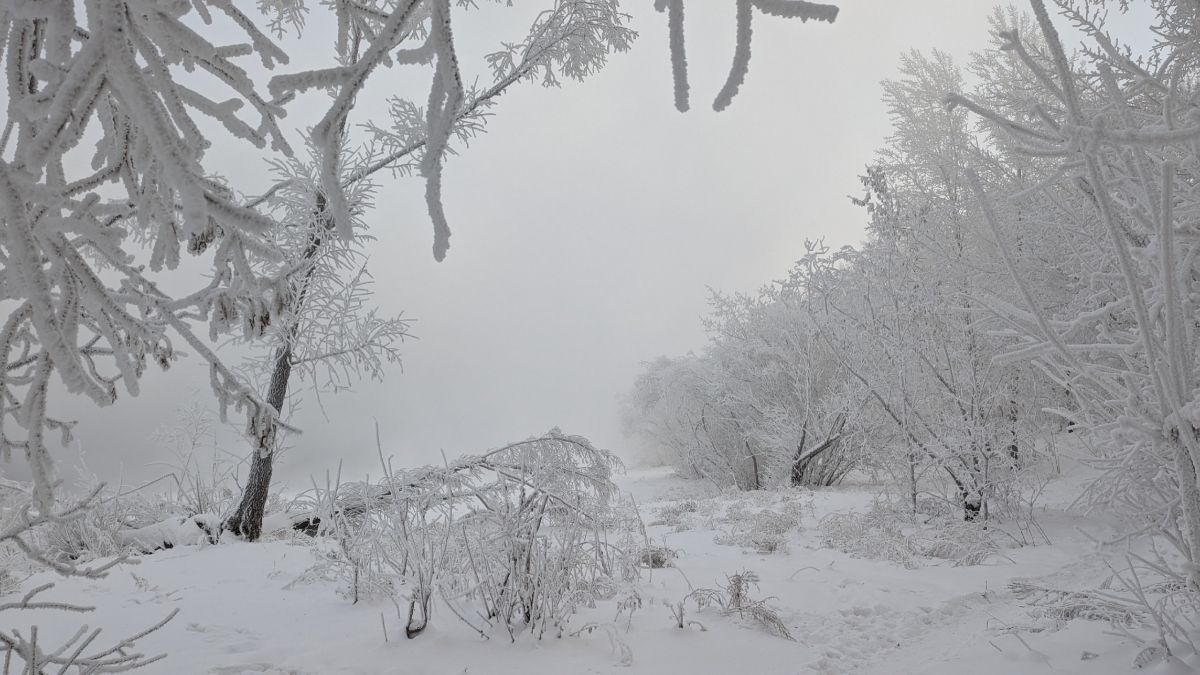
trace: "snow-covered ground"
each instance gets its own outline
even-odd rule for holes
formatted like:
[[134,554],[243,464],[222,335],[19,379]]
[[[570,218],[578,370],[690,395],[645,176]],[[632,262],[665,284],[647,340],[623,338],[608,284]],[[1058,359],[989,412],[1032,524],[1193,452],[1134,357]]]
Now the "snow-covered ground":
[[[313,573],[323,553],[305,537],[254,544],[227,542],[215,546],[179,547],[149,555],[101,580],[59,579],[53,597],[97,606],[94,616],[19,614],[23,622],[37,620],[47,645],[86,622],[113,637],[134,633],[179,607],[180,614],[160,631],[137,643],[141,651],[170,654],[144,673],[401,673],[513,675],[575,673],[900,673],[1000,675],[1015,673],[1128,673],[1141,646],[1114,632],[1105,621],[1057,621],[1008,588],[1013,579],[1057,589],[1095,588],[1108,572],[1089,537],[1108,532],[1106,523],[1062,510],[1073,489],[1049,489],[1038,521],[1052,543],[1004,549],[976,565],[954,565],[950,560],[922,559],[909,564],[857,558],[827,546],[819,523],[830,514],[868,511],[879,488],[852,486],[826,490],[717,494],[702,483],[678,479],[663,469],[632,471],[622,483],[638,502],[654,543],[671,550],[667,567],[645,570],[639,583],[576,618],[574,627],[597,626],[562,639],[483,638],[445,611],[435,614],[431,628],[414,640],[405,639],[396,608],[389,603],[350,603],[338,594],[337,583]],[[672,610],[693,588],[723,588],[728,575],[746,570],[758,574],[751,598],[767,599],[795,641],[769,634],[752,620],[686,605],[687,628],[679,629]],[[781,538],[765,542],[770,554],[745,543],[761,529],[751,526],[763,511],[783,525]],[[1185,672],[1179,663],[1155,665],[1149,672]],[[48,579],[39,575],[24,582],[25,589]]]

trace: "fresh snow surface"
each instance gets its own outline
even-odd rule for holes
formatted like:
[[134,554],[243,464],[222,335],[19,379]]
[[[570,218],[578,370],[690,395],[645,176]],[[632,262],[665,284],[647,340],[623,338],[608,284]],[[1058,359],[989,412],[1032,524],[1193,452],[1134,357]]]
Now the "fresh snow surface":
[[[669,567],[645,570],[636,588],[642,608],[616,618],[618,598],[583,612],[572,625],[603,624],[601,628],[562,639],[496,636],[486,641],[446,611],[435,612],[430,630],[412,640],[405,639],[396,608],[389,601],[352,604],[338,594],[338,583],[314,574],[323,549],[303,536],[254,544],[233,542],[162,550],[101,580],[30,578],[23,587],[56,580],[53,597],[98,607],[93,615],[22,613],[21,621],[38,622],[43,640],[66,636],[83,622],[102,627],[110,639],[137,632],[179,607],[180,613],[167,627],[137,643],[141,652],[170,654],[143,673],[282,674],[379,673],[509,675],[585,673],[796,673],[898,673],[1000,675],[1019,673],[1129,673],[1141,647],[1100,621],[1050,619],[1014,595],[1007,585],[1016,578],[1060,589],[1096,588],[1108,570],[1089,537],[1112,533],[1105,521],[1064,511],[1074,486],[1051,485],[1039,520],[1053,544],[1006,549],[976,566],[955,566],[947,560],[928,559],[912,565],[856,558],[823,545],[820,521],[830,514],[868,510],[880,487],[864,485],[821,490],[718,494],[701,482],[680,480],[664,469],[631,471],[621,484],[639,503],[653,541],[675,551]],[[693,587],[722,587],[727,574],[752,569],[760,577],[752,598],[767,598],[796,640],[772,636],[744,620],[688,605],[686,619],[699,622],[679,630],[667,603],[676,604]],[[781,550],[766,554],[728,542],[746,534],[746,524],[728,516],[773,508],[799,517],[800,527],[786,532]],[[1194,672],[1181,661],[1139,672]]]

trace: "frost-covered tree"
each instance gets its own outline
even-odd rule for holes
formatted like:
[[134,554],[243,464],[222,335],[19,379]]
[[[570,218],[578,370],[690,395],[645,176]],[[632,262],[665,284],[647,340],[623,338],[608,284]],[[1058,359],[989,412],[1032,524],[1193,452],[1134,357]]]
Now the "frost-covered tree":
[[[894,131],[863,178],[866,195],[858,201],[870,218],[865,243],[833,252],[813,243],[788,277],[753,297],[717,297],[709,323],[712,341],[702,354],[653,365],[635,387],[631,428],[675,457],[720,457],[733,455],[750,466],[768,467],[769,482],[781,480],[780,470],[790,466],[795,481],[824,482],[809,473],[808,458],[833,461],[828,479],[837,480],[854,462],[891,472],[908,484],[914,510],[919,491],[935,486],[971,520],[990,517],[994,497],[1011,494],[1024,463],[1035,461],[1034,434],[1045,421],[1039,410],[1048,381],[1021,362],[997,362],[1005,341],[986,320],[989,304],[1012,302],[1020,295],[1001,264],[988,226],[977,210],[964,169],[984,166],[989,186],[1024,186],[1033,161],[1011,162],[1012,151],[961,108],[946,108],[946,93],[964,88],[962,73],[947,55],[904,54],[899,78],[883,83]],[[1028,83],[1037,81],[1016,55],[993,54],[976,60],[976,68],[998,75],[983,80],[988,98],[1014,107]],[[1040,240],[1025,224],[1012,230],[1027,237],[1028,267],[1036,267]],[[1020,15],[999,13],[994,19],[998,27]],[[723,483],[755,488],[760,483],[725,479]]]
[[755,490],[785,484],[828,485],[838,482],[855,463],[844,433],[847,416],[858,408],[847,400],[838,364],[818,338],[809,315],[801,306],[808,301],[786,284],[776,284],[754,296],[714,294],[707,323],[711,340],[703,352],[673,359],[662,357],[647,365],[623,403],[625,432],[686,476],[705,478],[721,485]]
[[[1030,359],[1072,396],[1073,405],[1058,412],[1095,434],[1108,473],[1092,487],[1093,502],[1130,516],[1134,531],[1155,533],[1171,541],[1188,562],[1186,577],[1191,587],[1197,586],[1196,563],[1200,558],[1200,433],[1195,414],[1196,376],[1195,301],[1197,286],[1194,216],[1200,206],[1196,185],[1198,127],[1194,101],[1197,61],[1192,49],[1200,25],[1194,8],[1170,3],[1151,3],[1157,14],[1159,40],[1147,56],[1137,57],[1106,31],[1098,3],[1061,1],[1057,7],[1089,37],[1083,58],[1070,58],[1042,0],[1031,2],[1048,59],[1031,57],[1027,36],[1014,29],[1003,34],[1007,46],[1037,77],[1046,104],[1026,120],[958,95],[950,102],[967,106],[1009,138],[1016,152],[1054,160],[1032,190],[1003,191],[972,175],[973,186],[1022,298],[1015,303],[995,307],[1014,341],[1007,359]],[[1059,233],[1071,255],[1058,266],[1074,273],[1072,303],[1049,305],[1023,274],[1021,242],[1010,235],[1010,228],[1037,207],[1042,228]]]
[[[265,378],[266,402],[283,413],[293,378],[309,382],[315,392],[346,390],[360,375],[382,380],[387,364],[399,361],[398,343],[407,335],[407,323],[399,317],[382,317],[369,303],[371,284],[364,247],[371,241],[361,216],[369,207],[374,184],[362,177],[347,190],[354,209],[356,235],[348,240],[335,237],[311,163],[294,158],[275,167],[282,180],[267,201],[287,226],[276,231],[276,243],[283,255],[282,261],[274,264],[293,270],[282,313],[283,319],[271,325],[255,345],[264,352],[249,363],[250,379]],[[268,496],[275,453],[271,434],[258,437],[241,501],[224,521],[224,527],[250,540],[258,539]],[[363,153],[343,152],[344,175],[361,175],[364,165]]]
[[[267,376],[266,401],[282,411],[292,378],[321,379],[323,385],[334,390],[345,388],[358,373],[380,378],[385,364],[399,358],[394,344],[405,336],[406,324],[397,318],[380,317],[366,306],[369,278],[362,249],[366,237],[364,216],[369,210],[377,173],[425,174],[427,203],[435,226],[435,257],[441,259],[447,251],[449,233],[440,199],[440,156],[454,139],[464,142],[481,130],[489,110],[509,87],[540,74],[548,85],[567,77],[581,79],[602,65],[608,52],[625,50],[633,36],[613,3],[563,2],[537,16],[523,44],[509,45],[487,57],[495,82],[487,89],[463,91],[448,21],[449,8],[429,8],[427,16],[416,16],[398,44],[412,44],[413,54],[401,63],[421,64],[435,59],[435,77],[430,97],[443,87],[457,88],[440,121],[433,117],[434,102],[424,111],[412,101],[396,96],[391,99],[391,124],[369,119],[360,123],[369,144],[350,151],[350,111],[322,120],[336,126],[332,137],[319,124],[310,143],[313,162],[292,161],[275,165],[280,178],[264,203],[282,211],[282,244],[293,279],[286,301],[287,320],[271,328],[270,353],[257,370]],[[258,538],[270,483],[276,439],[270,434],[258,437],[243,498],[225,526],[250,539]],[[337,58],[356,68],[371,55],[368,36],[378,29],[379,14],[360,16],[339,39]],[[434,121],[443,126],[434,144],[429,143]],[[312,84],[284,79],[286,86],[300,89]],[[339,236],[338,227],[351,227],[351,237]],[[332,160],[337,180],[330,181],[327,173]]]
[[[290,250],[299,252],[299,266],[309,266],[306,273],[293,272],[293,285],[286,300],[293,319],[272,330],[276,345],[270,357],[267,402],[281,410],[294,368],[302,365],[311,376],[321,363],[328,382],[339,388],[357,371],[380,377],[383,355],[388,361],[397,357],[392,344],[404,335],[404,324],[396,319],[382,319],[362,308],[363,268],[340,286],[345,265],[337,261],[344,256],[346,238],[333,236],[343,224],[361,229],[376,175],[386,170],[396,174],[420,173],[426,179],[426,201],[434,226],[434,256],[440,260],[447,254],[450,233],[440,196],[442,154],[483,130],[487,115],[508,87],[537,78],[550,87],[565,79],[582,79],[600,68],[610,52],[626,50],[634,36],[616,2],[574,2],[562,0],[537,15],[525,38],[485,57],[494,83],[486,88],[465,88],[449,25],[451,7],[431,2],[427,15],[414,14],[413,28],[397,41],[405,50],[401,63],[418,65],[433,61],[434,81],[426,108],[398,94],[390,99],[391,123],[367,119],[359,125],[370,143],[353,153],[346,148],[353,125],[349,109],[335,116],[334,109],[345,104],[342,90],[334,96],[334,106],[312,133],[313,165],[290,163],[287,176],[270,195],[271,201],[285,203],[288,213],[281,219],[294,232],[304,232],[303,241],[293,241]],[[338,59],[350,65],[295,78],[287,76],[272,81],[275,92],[294,91],[344,82],[351,88],[358,87],[349,73],[373,58],[368,36],[385,31],[380,15],[362,15],[347,28],[339,22]],[[271,474],[274,436],[259,435],[245,494],[237,510],[226,521],[228,527],[252,539],[258,536]],[[837,12],[828,6],[812,6],[813,16],[831,21]],[[799,10],[809,3],[794,3],[801,18],[810,18]],[[347,332],[347,314],[358,316]]]
[[[265,1],[253,12],[226,0],[156,3],[141,0],[31,0],[0,6],[0,39],[8,90],[7,120],[0,141],[0,254],[4,259],[3,299],[13,304],[0,334],[6,357],[0,418],[0,453],[23,452],[32,464],[37,509],[49,513],[53,502],[53,467],[46,445],[47,432],[69,433],[70,424],[52,416],[47,399],[52,379],[103,406],[114,402],[119,387],[134,396],[147,362],[168,367],[181,344],[209,364],[213,390],[221,406],[242,409],[257,452],[270,454],[280,427],[280,409],[222,362],[212,344],[223,333],[259,338],[272,327],[296,325],[296,301],[311,262],[281,246],[280,227],[313,234],[305,225],[317,222],[320,240],[353,241],[357,189],[382,170],[419,173],[424,179],[437,259],[447,254],[450,230],[441,198],[441,168],[451,142],[480,129],[485,114],[503,92],[523,80],[550,84],[587,77],[635,38],[616,0],[555,0],[537,15],[525,37],[505,43],[487,59],[492,84],[476,89],[465,84],[451,25],[469,15],[473,3],[444,0],[336,1],[309,8],[302,0]],[[219,139],[231,138],[258,155],[290,157],[293,151],[280,121],[291,101],[311,90],[329,92],[325,112],[309,134],[315,158],[308,198],[315,214],[290,223],[273,218],[266,199],[246,200],[214,174],[205,153]],[[431,69],[431,84],[415,97],[394,99],[392,124],[352,119],[354,103],[381,71],[399,66]],[[722,101],[731,98],[747,69],[752,12],[833,21],[836,8],[796,0],[739,2],[737,58]],[[336,27],[327,66],[287,73],[283,34],[304,28],[313,10],[328,13]],[[206,257],[212,271],[206,282],[180,290],[173,275],[184,251]],[[369,125],[373,151],[349,176],[345,152],[355,125]],[[681,1],[658,5],[669,13],[677,79],[684,74]],[[267,192],[279,197],[283,183]]]
[[723,380],[711,361],[694,355],[673,359],[662,357],[651,363],[635,382],[632,392],[626,398],[624,420],[627,433],[639,438],[664,454],[664,459],[673,465],[682,475],[711,480],[719,485],[735,485],[749,489],[754,486],[753,467],[748,465],[750,459],[736,435],[728,433],[724,421],[728,416],[718,408],[718,396],[715,390]]
[[[264,205],[282,211],[280,219],[285,225],[277,242],[285,253],[281,267],[290,270],[290,284],[283,301],[285,318],[270,330],[271,354],[258,365],[267,378],[266,402],[282,411],[292,377],[320,378],[333,390],[346,387],[357,373],[381,378],[384,364],[398,359],[395,343],[404,337],[406,324],[397,318],[380,317],[365,305],[369,281],[362,246],[375,175],[385,171],[425,175],[426,199],[435,229],[435,258],[442,259],[448,247],[449,232],[440,198],[441,161],[453,138],[463,141],[481,130],[488,110],[510,86],[541,73],[548,85],[566,77],[581,79],[602,65],[608,52],[625,50],[633,36],[614,3],[563,2],[537,16],[524,43],[509,45],[487,57],[495,83],[485,90],[464,90],[454,51],[449,4],[434,2],[423,8],[408,2],[412,16],[395,42],[406,50],[400,64],[434,64],[434,81],[426,111],[402,97],[392,98],[390,126],[369,119],[359,123],[370,142],[358,150],[350,150],[351,109],[344,92],[360,88],[373,60],[381,64],[388,54],[377,49],[379,34],[388,30],[383,12],[361,13],[362,8],[344,7],[353,21],[338,23],[337,61],[347,64],[334,69],[274,79],[271,86],[285,97],[314,86],[345,85],[333,95],[332,107],[310,136],[312,163],[293,160],[276,164],[280,180],[263,199]],[[255,450],[243,498],[225,526],[251,540],[258,537],[270,484],[276,440],[275,434],[261,434],[254,440]]]
[[[33,466],[35,507],[44,514],[53,511],[53,468],[47,448],[46,432],[69,433],[70,424],[51,416],[47,399],[52,379],[103,406],[113,403],[120,388],[136,396],[140,377],[149,362],[170,366],[180,342],[210,364],[213,390],[222,405],[245,409],[251,433],[267,428],[277,413],[221,362],[194,324],[207,321],[211,335],[236,328],[252,334],[270,317],[272,292],[283,280],[257,276],[241,262],[271,252],[267,237],[276,223],[240,201],[232,190],[204,171],[202,159],[211,142],[201,134],[196,117],[214,118],[244,146],[288,150],[277,121],[283,109],[264,95],[239,62],[254,56],[271,67],[287,56],[239,10],[228,2],[162,5],[97,0],[78,8],[74,2],[29,2],[6,4],[0,11],[0,29],[8,87],[8,105],[0,165],[0,253],[4,261],[3,295],[10,312],[0,332],[5,359],[0,417],[0,453],[23,452]],[[158,273],[175,268],[185,247],[192,253],[209,252],[214,274],[199,287],[174,296],[161,290]],[[182,19],[188,13],[223,14],[238,25],[247,44],[229,48]],[[181,66],[206,75],[207,94],[172,75]],[[228,320],[234,312],[246,318],[240,325]]]

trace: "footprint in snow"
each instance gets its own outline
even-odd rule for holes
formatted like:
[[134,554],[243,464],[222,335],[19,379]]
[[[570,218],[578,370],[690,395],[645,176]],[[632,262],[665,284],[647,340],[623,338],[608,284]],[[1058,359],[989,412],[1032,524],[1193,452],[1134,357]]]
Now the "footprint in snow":
[[[189,623],[185,629],[191,632],[202,633],[206,635],[205,642],[212,645],[219,651],[230,654],[239,654],[253,651],[259,647],[258,640],[258,634],[245,629],[214,625],[205,625],[197,623]],[[268,671],[273,675],[294,672],[292,671]],[[268,672],[250,670],[249,672]]]

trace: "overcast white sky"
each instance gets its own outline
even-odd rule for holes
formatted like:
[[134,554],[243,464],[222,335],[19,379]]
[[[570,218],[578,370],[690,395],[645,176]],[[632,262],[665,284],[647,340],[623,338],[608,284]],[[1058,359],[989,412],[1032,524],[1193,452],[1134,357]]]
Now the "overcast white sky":
[[[615,56],[605,70],[587,82],[548,90],[529,84],[504,97],[486,133],[446,166],[444,196],[454,235],[448,260],[435,264],[419,179],[385,180],[376,211],[370,217],[378,304],[387,312],[405,311],[420,339],[404,345],[404,363],[381,383],[363,382],[355,392],[324,399],[327,420],[310,396],[293,420],[303,428],[276,474],[296,487],[344,459],[344,476],[376,471],[373,419],[379,420],[385,452],[401,463],[425,463],[502,444],[559,426],[621,453],[617,403],[646,359],[701,348],[708,287],[745,292],[784,275],[808,238],[824,237],[832,245],[858,242],[864,216],[846,197],[859,192],[858,176],[889,131],[878,82],[894,75],[900,51],[939,47],[964,63],[969,52],[985,47],[991,0],[839,0],[842,12],[834,26],[757,17],[749,77],[729,111],[715,114],[708,105],[726,76],[733,43],[733,2],[692,1],[687,4],[693,111],[682,115],[673,109],[664,16],[652,12],[650,0],[624,2],[641,36],[630,53]],[[99,412],[86,406],[72,407],[90,466],[105,478],[132,481],[163,472],[146,464],[160,453],[149,437],[159,419],[194,396],[207,401],[206,376],[198,362],[185,360],[166,377],[151,375],[142,397]],[[467,54],[479,54],[502,37],[515,37],[504,7],[459,16],[456,32]],[[265,174],[250,158],[219,157],[248,183]],[[330,34],[314,23],[305,37],[305,49],[322,54]],[[415,81],[383,72],[371,83],[377,94]],[[225,447],[240,456],[246,450],[233,439]]]

